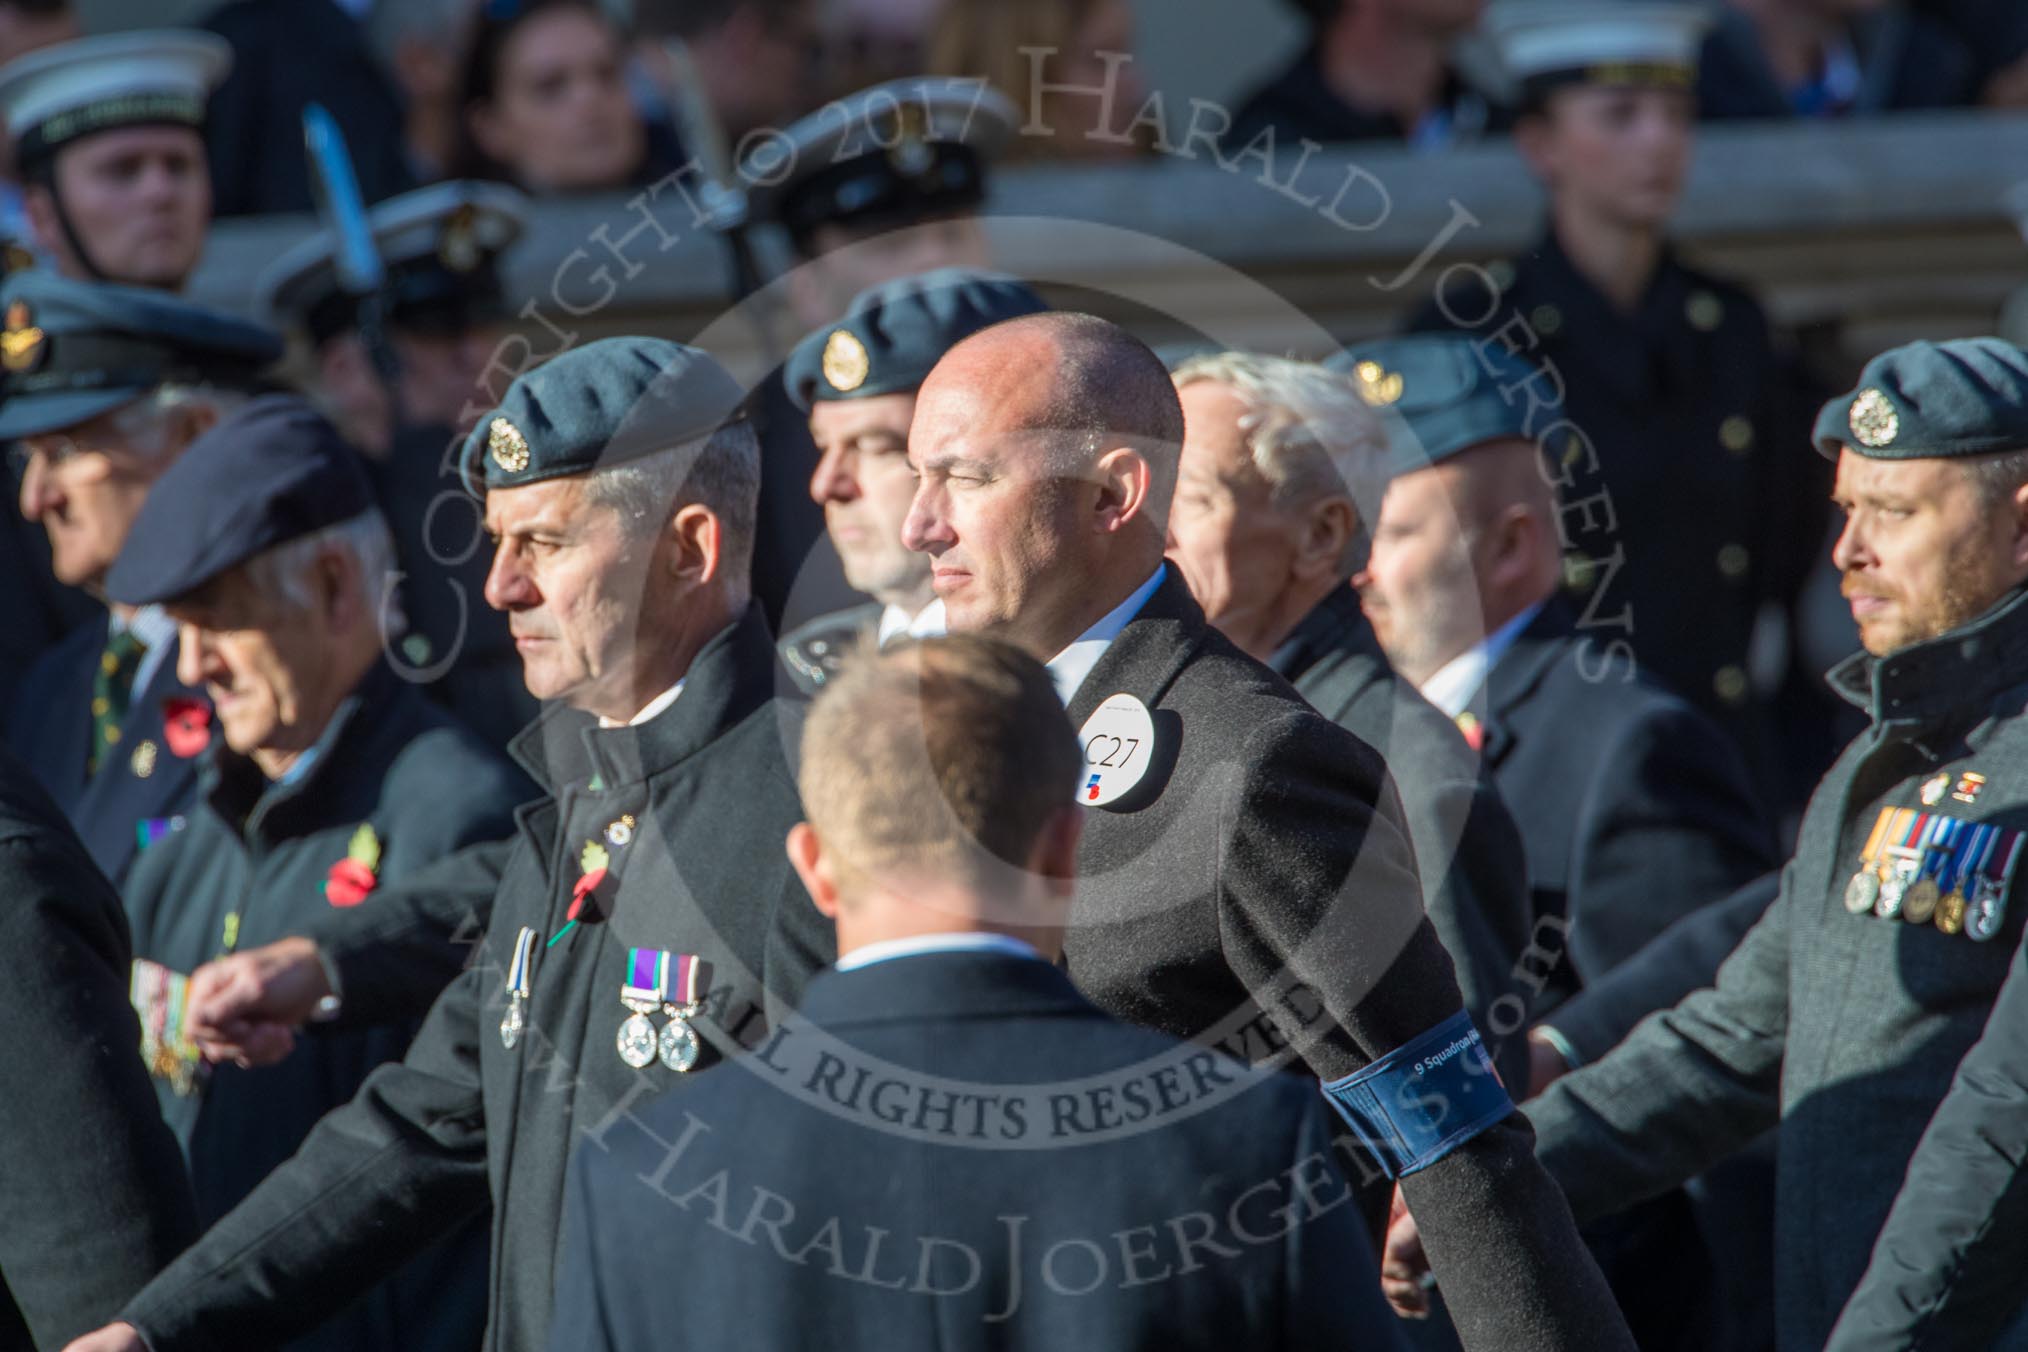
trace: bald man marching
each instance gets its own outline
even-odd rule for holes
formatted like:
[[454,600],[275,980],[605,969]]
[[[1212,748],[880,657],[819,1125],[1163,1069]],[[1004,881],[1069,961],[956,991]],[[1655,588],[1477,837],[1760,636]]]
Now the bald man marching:
[[932,582],[953,631],[1001,636],[1045,662],[1085,749],[1077,799],[1091,807],[1078,860],[1084,879],[1063,945],[1072,980],[1099,1006],[1125,1019],[1220,1046],[1249,1061],[1312,1070],[1357,1139],[1346,1162],[1363,1175],[1370,1218],[1386,1205],[1394,1179],[1424,1221],[1464,1344],[1471,1348],[1624,1348],[1633,1345],[1555,1187],[1532,1160],[1533,1134],[1501,1088],[1426,915],[1395,792],[1377,752],[1316,713],[1266,669],[1217,634],[1162,556],[1183,428],[1179,400],[1163,363],[1123,329],[1091,316],[1065,313],[1016,318],[965,340],[944,357],[921,389],[908,450],[920,481],[903,540],[932,558]]

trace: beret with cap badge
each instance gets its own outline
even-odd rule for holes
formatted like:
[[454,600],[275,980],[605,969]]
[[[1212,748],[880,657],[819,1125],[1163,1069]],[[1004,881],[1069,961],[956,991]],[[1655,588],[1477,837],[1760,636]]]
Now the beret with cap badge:
[[1351,377],[1360,395],[1381,414],[1388,427],[1392,474],[1409,473],[1492,441],[1531,438],[1528,415],[1536,405],[1515,393],[1541,374],[1535,366],[1497,345],[1461,334],[1417,334],[1356,344],[1326,360],[1326,367]]
[[784,380],[791,399],[805,411],[812,403],[915,391],[946,352],[974,333],[1005,320],[1044,311],[1049,306],[1027,284],[1012,277],[976,269],[952,267],[940,269],[871,287],[854,298],[843,318],[808,335],[797,346],[785,367]]
[[1872,459],[1952,458],[2028,449],[2028,351],[1997,338],[1980,337],[1939,342],[1919,341],[1891,349],[1867,363],[1854,390],[1828,402],[1819,413],[1812,435],[1819,452],[1834,460],[1843,448]]
[[714,358],[703,350],[670,340],[645,337],[615,337],[577,347],[516,378],[499,406],[480,418],[464,444],[462,464],[492,490],[588,473],[702,439],[743,414],[744,387]]

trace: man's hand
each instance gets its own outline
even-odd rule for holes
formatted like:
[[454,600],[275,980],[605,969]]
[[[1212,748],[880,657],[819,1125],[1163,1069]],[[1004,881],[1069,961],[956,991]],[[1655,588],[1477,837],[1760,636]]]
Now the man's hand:
[[273,1065],[294,1050],[295,1030],[311,1018],[320,1001],[333,994],[313,940],[294,936],[203,965],[192,975],[188,999],[187,1028],[208,1062],[230,1061],[243,1067]]
[[1431,1308],[1429,1294],[1435,1284],[1416,1224],[1397,1188],[1394,1194],[1389,1225],[1381,1262],[1382,1293],[1399,1316],[1412,1319],[1427,1319]]
[[1527,1092],[1530,1097],[1540,1094],[1559,1078],[1570,1072],[1571,1067],[1562,1054],[1550,1040],[1539,1035],[1538,1030],[1531,1030],[1527,1037],[1530,1081]]
[[63,1352],[148,1352],[147,1346],[133,1326],[123,1322],[109,1325],[80,1337],[66,1345]]

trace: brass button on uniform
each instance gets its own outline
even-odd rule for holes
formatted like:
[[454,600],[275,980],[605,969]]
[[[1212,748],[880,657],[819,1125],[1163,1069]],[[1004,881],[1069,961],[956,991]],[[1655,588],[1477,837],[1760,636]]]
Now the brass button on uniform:
[[1700,290],[1692,293],[1686,303],[1685,311],[1688,322],[1700,332],[1711,332],[1718,328],[1723,319],[1724,307],[1719,298],[1709,290]]
[[1756,434],[1751,420],[1743,415],[1731,415],[1720,424],[1719,437],[1722,446],[1734,455],[1743,455],[1752,449]]
[[1720,700],[1728,706],[1738,706],[1745,701],[1749,689],[1747,675],[1742,668],[1735,664],[1727,664],[1719,669],[1713,676],[1713,687]]
[[1735,542],[1724,545],[1717,553],[1717,567],[1722,576],[1729,580],[1738,581],[1746,576],[1750,563],[1750,554],[1746,547]]
[[1544,336],[1551,336],[1560,331],[1563,320],[1560,310],[1555,305],[1543,304],[1534,308],[1530,315],[1530,324],[1537,333]]

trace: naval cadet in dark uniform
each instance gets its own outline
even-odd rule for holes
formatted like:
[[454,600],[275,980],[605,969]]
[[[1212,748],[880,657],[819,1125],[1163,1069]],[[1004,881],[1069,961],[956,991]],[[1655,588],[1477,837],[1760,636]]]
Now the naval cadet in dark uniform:
[[[1210,1051],[1111,1019],[1080,994],[1054,961],[1071,903],[1082,811],[1063,793],[1084,759],[1049,676],[1034,658],[995,640],[949,636],[859,658],[816,699],[801,746],[800,780],[810,819],[792,830],[787,847],[817,907],[837,923],[839,963],[813,981],[799,1016],[744,1073],[700,1078],[663,1096],[606,1149],[580,1149],[573,1165],[552,1352],[628,1352],[642,1348],[926,1348],[948,1343],[1011,1349],[1192,1347],[1398,1349],[1366,1239],[1331,1149],[1330,1113],[1300,1077],[1260,1074],[1217,1102],[1192,1091],[1188,1067],[1214,1065]],[[1114,1130],[1070,1131],[1048,1102],[1091,1095],[1124,1104]],[[770,1197],[774,1245],[738,1243],[726,1219]],[[796,1063],[820,1068],[827,1057],[871,1090],[811,1089]],[[1117,1261],[1082,1236],[1125,1235]],[[668,1141],[688,1138],[682,1158],[664,1168]],[[665,1280],[670,1254],[682,1254],[684,1281]],[[784,1254],[821,1252],[830,1262],[784,1262]],[[716,1183],[729,1207],[699,1204]]]
[[[989,164],[1014,134],[1021,113],[1004,95],[975,81],[928,76],[883,83],[827,105],[756,148],[740,166],[752,222],[781,228],[792,247],[794,265],[783,283],[794,320],[805,333],[836,323],[857,295],[881,284],[946,266],[985,267],[990,259],[977,212],[985,200]],[[825,540],[823,515],[808,491],[819,461],[804,417],[778,373],[760,383],[751,413],[763,448],[760,524],[755,553],[754,592],[770,620],[783,632],[856,600]]]
[[1497,791],[1459,730],[1392,670],[1347,581],[1364,566],[1387,480],[1389,451],[1384,431],[1349,379],[1314,365],[1236,352],[1190,358],[1174,372],[1186,425],[1167,551],[1211,623],[1236,645],[1289,680],[1312,706],[1382,754],[1400,795],[1431,922],[1456,966],[1465,1006],[1489,1037],[1504,1080],[1519,1085],[1526,1073],[1525,1029],[1534,992],[1515,976],[1533,921],[1521,840]]
[[[191,442],[244,399],[283,350],[280,337],[266,328],[155,292],[72,281],[40,269],[11,274],[0,287],[0,438],[15,442],[22,515],[47,531],[56,578],[98,595],[150,486]],[[177,681],[175,627],[158,608],[112,604],[45,654],[22,680],[11,713],[7,737],[75,825],[100,868],[118,883],[138,850],[162,833],[190,800],[207,708],[200,693]]]
[[835,943],[790,871],[781,842],[801,815],[777,702],[773,639],[746,592],[759,456],[750,428],[734,416],[746,392],[707,354],[669,341],[628,337],[588,343],[520,378],[467,442],[472,474],[483,473],[495,552],[487,600],[510,613],[531,694],[557,703],[513,747],[548,798],[521,809],[508,847],[476,846],[445,862],[499,878],[480,952],[437,1002],[402,1063],[383,1067],[283,1165],[83,1347],[267,1346],[314,1327],[409,1255],[491,1205],[493,1258],[485,1345],[501,1352],[534,1352],[548,1337],[567,1156],[579,1143],[595,1144],[651,1096],[765,1034],[769,998],[792,1003]]
[[[1900,347],[1869,362],[1856,389],[1826,405],[1816,426],[1817,446],[1837,463],[1836,501],[1846,520],[1834,552],[1866,651],[1830,673],[1832,688],[1870,713],[1872,726],[1838,758],[1810,805],[1776,899],[1720,970],[1716,984],[1641,1024],[1612,1054],[1561,1079],[1531,1105],[1542,1158],[1582,1217],[1608,1213],[1667,1187],[1779,1124],[1776,1321],[1781,1349],[1821,1349],[1863,1272],[1922,1135],[1992,1011],[2028,922],[2019,874],[2028,818],[2028,508],[2028,353],[1992,338]],[[2026,1347],[2017,1329],[1996,1345]]]
[[209,95],[231,68],[231,48],[221,37],[192,29],[117,32],[82,38],[33,51],[0,68],[0,109],[24,192],[24,209],[38,249],[63,276],[179,291],[196,268],[204,249],[212,214],[212,196],[203,134]]
[[808,494],[823,509],[826,531],[850,587],[874,599],[809,621],[781,638],[784,666],[803,692],[814,695],[861,639],[883,644],[903,635],[918,637],[942,633],[942,608],[931,591],[928,559],[902,545],[901,532],[915,489],[907,459],[907,438],[918,386],[945,351],[981,327],[1048,308],[1029,286],[1013,278],[971,269],[949,267],[875,286],[855,297],[843,319],[808,334],[793,352],[782,376],[791,401],[806,414],[818,457]]
[[1549,193],[1549,230],[1529,253],[1485,270],[1460,268],[1412,321],[1412,328],[1465,330],[1490,350],[1517,352],[1547,369],[1512,396],[1527,416],[1527,436],[1543,441],[1563,496],[1562,520],[1580,628],[1604,642],[1627,641],[1646,668],[1720,723],[1747,752],[1749,766],[1780,802],[1801,801],[1822,762],[1789,768],[1771,749],[1767,691],[1756,690],[1747,655],[1763,607],[1789,605],[1818,556],[1826,479],[1789,452],[1803,441],[1816,398],[1797,396],[1797,380],[1751,295],[1682,263],[1667,241],[1666,227],[1690,162],[1697,45],[1710,16],[1698,6],[1570,1],[1495,8],[1486,23],[1527,97],[1515,143]]
[[[198,798],[177,828],[144,855],[122,889],[135,938],[134,999],[157,1096],[186,1153],[204,1225],[226,1214],[294,1152],[322,1116],[351,1097],[375,1066],[399,1059],[417,1025],[309,1029],[279,1066],[251,1071],[228,1064],[202,1068],[182,1022],[190,973],[215,956],[282,937],[321,910],[373,905],[374,891],[461,847],[511,834],[515,806],[534,792],[518,771],[391,670],[383,656],[381,597],[395,558],[359,455],[300,397],[275,394],[253,400],[197,440],[153,488],[107,585],[125,605],[161,605],[180,627],[183,677],[213,698],[218,734],[202,763]],[[476,1219],[368,1293],[293,1349],[476,1349],[484,1324],[485,1228]]]
[[449,181],[391,198],[370,209],[366,219],[387,274],[380,297],[382,331],[395,363],[394,388],[387,389],[359,332],[362,300],[342,287],[336,267],[337,241],[323,229],[279,258],[260,281],[261,296],[280,322],[308,334],[318,363],[317,391],[348,438],[362,450],[399,554],[407,632],[388,660],[488,740],[501,747],[536,714],[504,616],[487,608],[482,599],[487,562],[478,507],[456,474],[456,454],[473,410],[491,403],[484,376],[507,311],[498,261],[523,233],[527,201],[511,186]]
[[1312,710],[1282,681],[1211,628],[1163,552],[1184,419],[1166,368],[1120,327],[1086,314],[1050,313],[1007,321],[954,346],[922,386],[909,443],[920,481],[904,539],[928,555],[951,630],[1007,638],[1046,662],[1086,752],[1076,798],[1089,806],[1064,960],[1079,990],[1116,1017],[1218,1046],[1248,1062],[1309,1068],[1353,1130],[1362,1204],[1376,1224],[1394,1192],[1442,1219],[1452,1315],[1467,1346],[1631,1347],[1630,1337],[1557,1192],[1532,1162],[1533,1133],[1508,1100],[1458,992],[1451,962],[1428,922],[1401,811],[1378,752]]
[[0,1058],[0,1142],[14,1162],[0,1177],[0,1348],[54,1348],[103,1322],[197,1234],[195,1210],[175,1140],[162,1121],[138,1058],[141,1032],[126,998],[132,952],[118,895],[97,870],[56,807],[14,755],[0,749],[0,1020],[9,1030],[8,1052]]
[[[1355,386],[1387,416],[1397,455],[1369,567],[1360,579],[1368,614],[1398,670],[1468,734],[1519,826],[1538,926],[1519,974],[1540,1018],[1619,965],[1678,919],[1713,903],[1775,863],[1775,842],[1736,748],[1700,713],[1644,675],[1628,652],[1583,634],[1559,589],[1560,561],[1556,504],[1537,445],[1524,434],[1527,407],[1506,397],[1536,374],[1528,364],[1459,335],[1420,335],[1354,346],[1339,358]],[[1764,1311],[1768,1303],[1771,1174],[1699,1180],[1700,1196],[1672,1194],[1587,1235],[1644,1348],[1755,1345],[1753,1331],[1701,1329],[1683,1309]],[[1727,1300],[1710,1300],[1708,1250]],[[1553,1027],[1530,1030],[1531,1042],[1553,1038]],[[1698,1231],[1724,1236],[1722,1245],[1706,1245]]]

